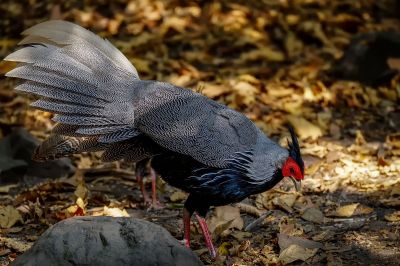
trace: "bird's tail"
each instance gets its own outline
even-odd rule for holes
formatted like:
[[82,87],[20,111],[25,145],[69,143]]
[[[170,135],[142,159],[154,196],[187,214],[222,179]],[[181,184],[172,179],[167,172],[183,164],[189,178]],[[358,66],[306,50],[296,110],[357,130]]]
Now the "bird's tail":
[[39,146],[35,150],[31,158],[36,161],[44,161],[58,159],[58,158],[70,156],[77,153],[86,152],[102,151],[109,147],[112,144],[104,143],[99,143],[96,137],[72,137],[54,134],[48,138]]
[[5,75],[23,80],[16,90],[39,96],[41,98],[31,104],[36,108],[55,113],[53,120],[59,123],[57,127],[58,134],[73,136],[96,136],[99,142],[106,143],[121,141],[135,136],[139,133],[134,126],[134,114],[133,97],[135,84],[140,82],[137,71],[124,55],[108,41],[77,25],[69,22],[55,20],[41,23],[25,30],[22,34],[27,36],[19,43],[25,46],[8,56],[3,60],[21,62],[18,66]]

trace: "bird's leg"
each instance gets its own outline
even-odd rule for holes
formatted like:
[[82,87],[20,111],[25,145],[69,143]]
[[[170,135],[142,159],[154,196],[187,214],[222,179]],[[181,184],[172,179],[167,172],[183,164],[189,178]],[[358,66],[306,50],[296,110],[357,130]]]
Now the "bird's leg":
[[198,221],[202,232],[205,240],[206,244],[211,256],[214,258],[217,256],[216,250],[215,250],[210,233],[208,229],[208,226],[205,219],[197,214],[196,212],[195,214]]
[[137,173],[136,176],[137,182],[139,185],[143,198],[145,204],[151,203],[150,202],[150,200],[148,196],[144,185],[143,178],[140,174]]
[[157,199],[156,181],[157,177],[156,172],[152,169],[154,168],[150,168],[150,172],[152,185],[152,199],[150,209],[160,209],[164,208],[163,204],[160,203]]
[[191,213],[185,208],[184,207],[183,214],[183,218],[184,236],[184,243],[186,247],[190,248],[190,229]]
[[143,197],[143,200],[146,205],[150,203],[150,200],[147,194],[143,180],[143,176],[144,176],[147,163],[147,162],[143,160],[136,163],[135,167],[135,171],[136,179]]
[[156,183],[156,174],[155,172],[151,167],[150,172],[151,176],[152,190],[152,203],[154,206],[157,202],[157,198]]

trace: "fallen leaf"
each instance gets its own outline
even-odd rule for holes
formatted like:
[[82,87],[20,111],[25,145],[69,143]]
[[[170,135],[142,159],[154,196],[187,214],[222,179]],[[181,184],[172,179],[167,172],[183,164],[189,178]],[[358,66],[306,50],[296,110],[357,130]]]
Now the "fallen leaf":
[[330,216],[343,217],[349,217],[357,215],[361,215],[368,214],[374,211],[373,210],[373,209],[369,207],[362,205],[358,203],[353,203],[355,204],[350,204],[343,206],[337,208],[336,211],[331,214],[329,214]]
[[399,71],[400,71],[400,58],[388,58],[387,61],[387,63],[390,69],[395,69]]
[[290,114],[287,118],[288,120],[293,126],[300,139],[305,139],[309,138],[313,140],[317,139],[323,135],[321,128],[302,117],[291,115]]
[[390,214],[388,214],[384,216],[386,220],[392,222],[396,222],[400,221],[400,211],[396,211]]
[[293,212],[292,207],[298,197],[298,194],[283,194],[281,195],[273,198],[272,203],[277,206],[278,206],[287,211],[290,213],[292,213]]
[[9,206],[1,207],[0,208],[0,227],[3,228],[10,228],[16,224],[18,222],[23,222],[22,216],[18,210],[12,206],[8,205]]
[[80,216],[84,216],[85,214],[84,210],[80,207],[77,205],[73,205],[69,207],[66,210],[64,217],[63,218],[61,214],[59,218],[63,219],[71,217]]
[[218,248],[218,254],[224,256],[229,255],[229,249],[232,248],[232,244],[228,242],[223,242]]
[[320,224],[324,223],[326,218],[324,216],[322,212],[317,208],[311,207],[313,208],[307,208],[304,212],[301,217],[305,220],[316,223]]
[[285,235],[287,234],[278,233],[278,243],[281,250],[288,248],[289,246],[294,244],[300,246],[304,248],[314,249],[318,249],[323,247],[323,244],[322,244],[318,242],[307,239],[302,237],[293,236]]
[[204,88],[201,91],[202,94],[210,98],[215,98],[224,94],[230,91],[231,90],[228,86],[224,85],[206,84],[204,84]]
[[[232,228],[235,228],[239,230],[243,229],[244,224],[243,220],[240,215],[240,209],[236,207],[230,206],[223,206],[215,208],[214,214],[210,217],[210,218],[208,222],[210,230],[210,232],[217,235],[221,234],[225,231]],[[219,228],[219,230],[216,229]]]
[[179,191],[175,191],[170,197],[170,200],[173,202],[179,202],[185,200],[187,197],[187,193],[184,192],[180,190],[177,190]]
[[285,54],[281,51],[276,50],[268,47],[262,47],[262,48],[243,53],[241,54],[240,59],[242,61],[247,61],[264,60],[278,62],[285,60]]
[[239,104],[244,104],[242,105],[248,106],[254,103],[255,101],[255,96],[258,91],[258,89],[254,86],[247,82],[243,81],[238,81],[240,82],[232,82],[232,85],[231,83],[233,89],[236,93],[238,97],[237,99]]
[[109,208],[106,206],[104,206],[103,216],[121,217],[130,217],[130,216],[125,209],[113,208]]
[[298,260],[306,261],[308,259],[312,257],[317,253],[318,249],[312,249],[304,248],[300,246],[293,244],[287,248],[281,251],[279,256],[279,260],[285,265]]
[[78,168],[81,169],[86,169],[91,167],[93,162],[92,161],[89,157],[85,156],[80,156],[80,160],[78,162]]
[[230,235],[239,241],[242,241],[246,239],[246,238],[250,238],[252,235],[252,233],[250,232],[236,231],[234,232]]
[[3,246],[10,248],[14,250],[22,253],[29,249],[33,244],[34,243],[29,243],[23,240],[20,240],[16,238],[2,237],[0,235],[0,244],[1,242]]
[[334,216],[341,217],[351,217],[356,209],[358,205],[358,203],[354,203],[356,204],[351,204],[339,207],[340,208],[337,208],[334,214]]
[[290,219],[286,218],[281,219],[279,223],[279,230],[280,234],[283,234],[291,236],[300,236],[304,234],[304,231],[301,225],[294,220]]
[[1,247],[3,248],[0,248],[0,257],[3,256],[4,256],[10,253],[12,251],[9,249],[5,248]]

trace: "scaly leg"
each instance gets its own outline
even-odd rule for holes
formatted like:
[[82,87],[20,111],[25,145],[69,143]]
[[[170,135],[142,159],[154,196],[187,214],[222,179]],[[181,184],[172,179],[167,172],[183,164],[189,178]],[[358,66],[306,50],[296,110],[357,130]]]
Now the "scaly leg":
[[150,168],[150,172],[152,185],[152,200],[149,209],[163,209],[164,207],[164,205],[160,203],[157,199],[157,195],[156,184],[157,177],[156,172],[152,169],[154,168]]
[[202,232],[206,243],[206,245],[209,251],[211,256],[214,258],[216,258],[217,254],[213,244],[212,241],[212,239],[208,229],[208,226],[204,218],[195,213],[196,217],[198,221]]
[[190,227],[191,215],[189,211],[185,208],[184,207],[183,214],[183,218],[184,236],[184,243],[186,247],[190,248]]
[[139,185],[143,198],[145,204],[149,204],[150,202],[150,198],[148,196],[144,185],[142,176],[139,174],[136,175],[137,182]]
[[152,186],[152,203],[154,206],[158,204],[160,203],[158,202],[157,199],[156,180],[157,178],[155,171],[151,168],[150,169],[151,178]]
[[143,160],[135,164],[135,171],[136,179],[143,197],[143,200],[146,205],[151,203],[150,199],[147,194],[143,180],[143,175],[144,177],[146,167],[147,165],[147,161]]

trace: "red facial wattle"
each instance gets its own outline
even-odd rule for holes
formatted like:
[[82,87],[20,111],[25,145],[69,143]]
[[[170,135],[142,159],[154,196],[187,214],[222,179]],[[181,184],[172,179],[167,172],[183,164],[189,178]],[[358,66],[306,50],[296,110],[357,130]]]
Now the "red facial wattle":
[[304,178],[304,173],[302,172],[300,167],[296,161],[290,157],[285,161],[285,162],[282,168],[282,175],[285,177],[292,177],[299,181],[303,180]]

